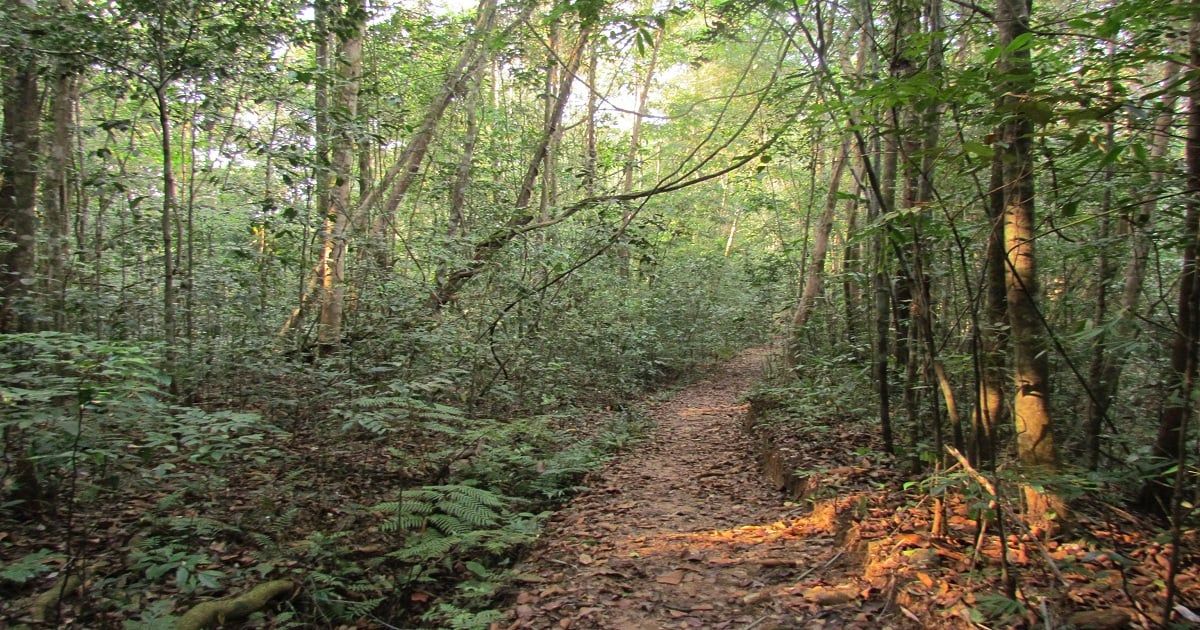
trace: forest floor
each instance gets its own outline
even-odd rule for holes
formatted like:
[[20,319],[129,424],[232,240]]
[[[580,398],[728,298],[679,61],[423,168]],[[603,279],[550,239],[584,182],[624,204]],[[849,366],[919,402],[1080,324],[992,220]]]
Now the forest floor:
[[796,585],[818,571],[822,581],[836,583],[827,591],[831,601],[857,586],[838,586],[840,550],[835,519],[796,506],[766,482],[755,458],[753,438],[741,426],[749,407],[740,399],[759,378],[768,350],[760,347],[745,352],[663,401],[649,403],[647,413],[658,425],[647,443],[595,474],[588,482],[591,489],[557,514],[519,572],[532,578],[517,595],[509,617],[511,628],[704,628],[859,627],[880,627],[874,616],[859,608],[840,610],[810,605],[812,591]]
[[[787,628],[982,628],[1013,627],[1160,628],[1169,550],[1156,523],[1105,502],[1104,493],[1075,500],[1077,530],[1053,540],[1038,539],[1011,522],[1003,544],[992,528],[979,538],[979,492],[962,472],[949,471],[914,485],[891,457],[881,456],[876,427],[855,410],[839,410],[836,399],[824,404],[825,417],[790,419],[770,391],[752,393],[771,350],[751,349],[663,399],[646,402],[646,413],[657,425],[646,443],[588,476],[588,490],[558,511],[516,573],[520,578],[504,621],[492,629],[553,628],[736,628],[740,630],[781,630]],[[1199,542],[1194,530],[1187,531],[1175,619],[1200,623],[1192,611],[1200,602]],[[931,536],[932,495],[944,498],[944,534]],[[1005,597],[1001,555],[1017,585],[1016,599]]]

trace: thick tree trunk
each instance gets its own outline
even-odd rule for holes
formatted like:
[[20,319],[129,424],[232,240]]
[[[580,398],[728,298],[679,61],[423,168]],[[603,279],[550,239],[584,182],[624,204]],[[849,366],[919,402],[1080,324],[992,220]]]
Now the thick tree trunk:
[[[1035,249],[1036,229],[1034,194],[1033,121],[1020,107],[1032,95],[1034,78],[1029,48],[1008,49],[1013,41],[1029,32],[1030,4],[1025,0],[1000,0],[997,7],[996,20],[1000,35],[1000,45],[1007,51],[1001,60],[1001,71],[1009,77],[1002,86],[1002,102],[1009,118],[1004,126],[1002,156],[1004,167],[1004,225],[1006,260],[1006,292],[1013,351],[1014,413],[1018,458],[1023,465],[1034,471],[1053,470],[1057,462],[1052,427],[1047,346],[1038,304],[1039,289]],[[1028,519],[1036,524],[1047,524],[1047,513],[1064,509],[1054,497],[1029,485],[1024,488]]]
[[[30,301],[35,280],[38,167],[40,108],[37,63],[33,55],[17,51],[9,51],[3,61],[3,128],[0,137],[4,149],[0,151],[3,160],[0,164],[0,237],[11,242],[0,255],[0,332],[22,332],[34,330],[35,322]],[[28,10],[26,3],[15,0],[8,0],[10,14],[19,15]]]

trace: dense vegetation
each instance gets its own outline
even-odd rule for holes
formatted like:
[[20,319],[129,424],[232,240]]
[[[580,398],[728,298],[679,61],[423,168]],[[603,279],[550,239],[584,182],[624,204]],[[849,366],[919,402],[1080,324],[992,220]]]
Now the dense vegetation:
[[630,399],[772,335],[785,337],[784,377],[766,388],[808,417],[878,422],[882,448],[918,476],[962,460],[1023,489],[1024,518],[1051,534],[1070,521],[1072,488],[1108,488],[1164,522],[1178,545],[1194,523],[1193,402],[1200,310],[1195,264],[1200,208],[1200,12],[1168,0],[944,3],[940,0],[838,3],[746,0],[706,3],[510,2],[461,6],[385,1],[4,0],[0,7],[4,113],[0,160],[0,598],[5,619],[148,627],[173,623],[195,602],[267,585],[261,597],[301,592],[274,624],[391,623],[480,628],[498,617],[490,608],[542,519],[601,461],[646,431]]

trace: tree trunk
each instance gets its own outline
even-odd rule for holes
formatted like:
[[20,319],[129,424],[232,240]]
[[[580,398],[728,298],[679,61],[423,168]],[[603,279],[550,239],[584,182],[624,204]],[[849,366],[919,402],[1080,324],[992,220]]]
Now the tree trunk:
[[[1105,381],[1105,367],[1108,360],[1107,346],[1109,339],[1105,326],[1108,317],[1109,297],[1109,284],[1115,275],[1109,252],[1109,240],[1112,236],[1110,214],[1112,206],[1112,184],[1115,174],[1114,164],[1110,163],[1103,168],[1102,180],[1104,185],[1099,209],[1097,240],[1100,244],[1097,254],[1097,265],[1093,325],[1100,328],[1100,333],[1093,340],[1088,382],[1093,397],[1089,400],[1084,447],[1088,467],[1095,470],[1099,463],[1103,419],[1107,413],[1107,404],[1100,399],[1101,392],[1107,397]],[[1105,122],[1105,151],[1114,150],[1115,124],[1111,119]],[[1115,100],[1116,82],[1109,81],[1108,96]],[[1110,59],[1115,53],[1115,43],[1110,42],[1108,53]]]
[[[1034,196],[1033,120],[1020,106],[1032,95],[1035,80],[1029,47],[1010,50],[1013,40],[1028,33],[1031,7],[1029,0],[1000,0],[995,14],[1001,46],[1006,52],[1001,59],[1001,72],[1008,77],[1001,86],[1002,104],[1009,115],[1004,127],[1002,148],[1004,203],[1004,226],[1006,261],[1006,292],[1013,350],[1014,413],[1018,459],[1032,471],[1049,471],[1056,466],[1056,451],[1052,432],[1047,347],[1038,304],[1039,290],[1035,250],[1036,228]],[[1047,512],[1062,510],[1061,502],[1028,484],[1024,489],[1028,517],[1033,524],[1048,525]]]
[[[163,188],[162,214],[160,225],[160,232],[163,250],[163,323],[165,346],[166,372],[173,377],[177,339],[175,269],[175,257],[173,253],[173,214],[176,208],[177,190],[172,149],[172,129],[170,117],[170,105],[167,95],[167,84],[164,82],[155,87],[156,101],[159,117],[159,129],[161,136],[161,176]],[[172,388],[176,383],[172,378]]]
[[596,87],[597,76],[598,52],[598,44],[594,39],[591,43],[587,77],[589,90],[588,94],[585,147],[584,187],[586,194],[590,197],[595,196],[597,191],[597,161],[598,156],[596,118],[598,111],[598,91]]
[[841,185],[850,147],[850,135],[843,138],[838,154],[832,166],[829,186],[822,214],[819,220],[810,262],[807,268],[807,275],[800,298],[794,312],[789,335],[789,341],[784,362],[789,369],[796,367],[796,358],[801,349],[803,338],[803,332],[818,294],[822,291],[825,262]]
[[[649,93],[652,86],[659,54],[666,30],[665,25],[656,31],[651,53],[643,80],[638,90],[637,107],[631,130],[628,150],[622,172],[622,193],[632,192],[634,185],[634,175],[637,167],[642,119],[646,115]],[[630,252],[627,245],[623,244],[617,248],[620,275],[629,276]],[[631,215],[626,211],[623,217],[623,225],[631,221]]]
[[471,258],[463,265],[446,276],[445,280],[436,287],[429,301],[430,307],[438,311],[455,298],[468,281],[480,272],[496,253],[518,234],[518,229],[534,221],[538,215],[529,211],[540,168],[544,163],[545,155],[560,124],[575,76],[580,66],[583,53],[591,33],[591,26],[586,24],[580,30],[577,42],[570,56],[556,95],[555,109],[528,164],[514,205],[516,213],[499,231],[475,244]]
[[[544,86],[543,121],[544,128],[548,128],[556,105],[553,100],[559,80],[559,70],[557,62],[560,29],[558,20],[554,20],[550,26],[548,42],[547,61],[545,68]],[[551,139],[546,152],[545,163],[541,173],[542,185],[539,206],[539,219],[544,221],[549,217],[550,207],[557,204],[557,160],[558,146],[561,140],[561,129],[556,129],[555,135]]]
[[330,352],[340,344],[342,333],[345,304],[345,256],[351,219],[352,169],[355,160],[353,130],[345,121],[353,121],[357,114],[358,95],[362,69],[362,48],[366,14],[363,0],[351,0],[346,5],[344,17],[353,25],[344,31],[336,60],[336,107],[343,115],[342,121],[332,126],[331,169],[334,179],[329,198],[329,213],[325,220],[325,237],[321,257],[321,305],[318,323],[318,351],[323,354]]
[[991,163],[991,176],[985,208],[989,225],[985,252],[985,321],[978,332],[980,360],[979,390],[973,416],[972,461],[989,469],[995,465],[996,429],[1008,420],[1008,410],[1004,401],[1004,385],[1006,377],[1005,349],[1008,341],[1007,324],[1006,262],[1004,244],[1004,184],[1002,154],[997,150]]
[[[5,150],[0,151],[3,161],[0,165],[0,237],[10,240],[11,246],[0,254],[0,332],[25,332],[34,330],[35,320],[30,302],[35,281],[37,212],[36,199],[38,180],[37,156],[39,148],[40,114],[37,61],[32,54],[14,50],[8,52],[3,63],[3,127],[0,138]],[[18,0],[8,0],[10,15],[20,15],[29,10],[27,4]]]
[[[387,191],[387,198],[370,231],[375,242],[377,263],[382,267],[390,267],[390,253],[380,248],[380,244],[388,241],[388,233],[392,228],[395,213],[407,192],[416,179],[442,117],[450,104],[463,90],[466,81],[476,73],[476,66],[486,61],[486,47],[482,44],[494,27],[496,15],[496,0],[480,0],[474,31],[465,43],[462,53],[454,68],[448,73],[441,89],[430,105],[420,125],[410,138],[397,160],[386,172],[381,182],[359,201],[359,206],[364,209],[372,206],[383,192]],[[534,5],[530,3],[516,22],[521,22]]]
[[[69,214],[73,188],[71,173],[75,123],[74,115],[79,95],[77,76],[64,64],[56,68],[51,99],[51,142],[48,148],[45,168],[44,201],[44,215],[47,226],[47,252],[46,269],[47,291],[53,319],[53,330],[66,330],[66,295],[70,241],[70,225]],[[60,0],[60,7],[69,11],[71,2]]]
[[[1151,173],[1148,192],[1134,214],[1128,218],[1121,230],[1129,235],[1131,243],[1130,257],[1124,271],[1119,308],[1113,328],[1113,337],[1120,339],[1132,338],[1135,334],[1135,312],[1139,304],[1152,242],[1148,233],[1153,229],[1158,197],[1164,178],[1164,168],[1154,168]],[[1092,383],[1095,399],[1089,407],[1089,439],[1096,436],[1088,445],[1090,465],[1095,466],[1099,460],[1100,443],[1099,436],[1117,390],[1124,365],[1123,356],[1108,352],[1103,354],[1103,367],[1100,378]],[[1162,111],[1156,119],[1151,134],[1151,160],[1160,165],[1167,157],[1171,139],[1171,132],[1178,93],[1172,89],[1162,95]],[[1163,86],[1172,84],[1179,72],[1179,63],[1167,62],[1164,71]]]
[[[1197,347],[1200,343],[1200,276],[1197,272],[1197,240],[1200,236],[1200,126],[1200,74],[1192,72],[1187,85],[1188,101],[1186,147],[1187,188],[1185,217],[1183,229],[1184,245],[1178,307],[1178,320],[1171,344],[1171,366],[1178,380],[1178,389],[1170,396],[1161,417],[1152,454],[1160,459],[1158,473],[1147,481],[1139,493],[1138,504],[1142,509],[1166,515],[1171,514],[1176,491],[1182,491],[1174,485],[1182,481],[1184,447],[1187,435],[1186,427],[1193,410],[1192,400],[1197,372]],[[1200,66],[1200,15],[1193,12],[1188,42],[1190,62],[1193,68]],[[1172,481],[1163,470],[1172,465],[1178,466]]]

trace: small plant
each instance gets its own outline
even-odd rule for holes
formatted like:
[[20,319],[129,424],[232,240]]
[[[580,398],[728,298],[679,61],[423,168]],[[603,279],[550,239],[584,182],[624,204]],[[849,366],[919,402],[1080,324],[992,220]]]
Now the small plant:
[[172,575],[176,586],[181,592],[190,593],[205,589],[212,590],[218,589],[225,577],[224,573],[206,567],[212,564],[212,560],[207,554],[194,552],[175,543],[162,543],[159,539],[152,537],[146,539],[143,545],[133,552],[133,568],[143,573],[148,581],[157,582],[168,574]]
[[36,552],[30,553],[15,561],[0,567],[0,580],[19,585],[24,584],[53,569],[56,563],[62,561],[62,555],[43,549]]

